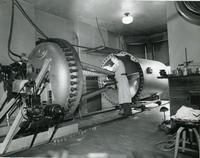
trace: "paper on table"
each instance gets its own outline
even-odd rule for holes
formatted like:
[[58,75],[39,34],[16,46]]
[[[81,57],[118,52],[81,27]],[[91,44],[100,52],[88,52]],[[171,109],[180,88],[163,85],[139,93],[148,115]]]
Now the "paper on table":
[[175,115],[170,118],[177,119],[192,121],[199,121],[200,119],[200,110],[197,110],[189,107],[183,106],[180,108],[179,109]]

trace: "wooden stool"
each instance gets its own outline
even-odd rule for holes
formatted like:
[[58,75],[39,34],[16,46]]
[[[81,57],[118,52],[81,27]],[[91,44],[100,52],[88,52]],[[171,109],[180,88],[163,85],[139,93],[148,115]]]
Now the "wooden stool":
[[[177,158],[178,152],[180,148],[182,151],[183,152],[187,151],[194,152],[198,152],[198,157],[200,158],[200,137],[198,132],[197,129],[199,127],[199,123],[195,122],[191,122],[179,121],[181,120],[177,121],[176,119],[176,123],[181,126],[180,127],[177,132],[176,136],[175,149],[174,158]],[[198,151],[193,149],[189,148],[186,147],[186,144],[191,144],[191,145],[193,144],[195,140],[193,142],[193,133],[194,133],[196,140],[198,148]],[[188,135],[186,134],[189,134],[189,137],[187,137]],[[188,140],[189,138],[189,142]],[[181,142],[181,146],[180,144]]]

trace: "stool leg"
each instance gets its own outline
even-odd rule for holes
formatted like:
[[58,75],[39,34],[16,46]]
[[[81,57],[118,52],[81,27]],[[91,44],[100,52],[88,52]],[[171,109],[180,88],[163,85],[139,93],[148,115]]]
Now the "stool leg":
[[200,158],[200,137],[196,128],[193,128],[193,130],[195,134],[197,142],[198,148],[199,158]]
[[186,138],[186,131],[185,130],[183,131],[182,140],[183,138],[182,143],[182,152],[185,152],[184,148],[185,150]]
[[184,129],[183,127],[180,127],[177,132],[176,135],[175,149],[174,158],[177,158],[179,146],[180,135],[181,133]]
[[193,139],[193,130],[191,129],[189,129],[189,136],[190,134],[189,140],[191,144],[194,140]]

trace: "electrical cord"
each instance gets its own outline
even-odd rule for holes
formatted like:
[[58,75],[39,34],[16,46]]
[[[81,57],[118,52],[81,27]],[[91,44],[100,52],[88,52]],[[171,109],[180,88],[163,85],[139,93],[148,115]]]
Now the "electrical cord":
[[8,55],[10,59],[14,62],[17,62],[17,60],[12,57],[12,55],[21,59],[21,56],[15,53],[11,50],[11,44],[13,31],[14,17],[14,0],[12,0],[11,18],[10,25],[9,35],[8,42],[8,47],[7,45],[8,49]]
[[103,43],[103,44],[105,48],[105,41],[103,37],[103,35],[100,29],[98,21],[98,18],[96,16],[96,22],[99,33]]
[[155,146],[161,150],[162,151],[169,151],[173,150],[175,146],[176,134],[176,133],[172,135],[168,135],[168,138],[166,140],[157,142],[156,144],[155,142]]
[[18,9],[21,13],[33,27],[36,31],[42,35],[45,39],[48,39],[48,36],[43,32],[41,30],[32,20],[28,15],[20,4],[17,0],[13,0],[15,1],[15,4]]

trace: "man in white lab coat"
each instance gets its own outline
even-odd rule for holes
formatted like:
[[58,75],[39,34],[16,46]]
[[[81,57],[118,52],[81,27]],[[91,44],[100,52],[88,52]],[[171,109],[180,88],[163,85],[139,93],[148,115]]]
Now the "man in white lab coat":
[[112,62],[114,63],[113,66],[107,66],[103,67],[109,70],[115,72],[115,80],[117,81],[118,95],[118,99],[120,107],[120,114],[126,115],[127,116],[132,114],[131,105],[132,102],[131,97],[132,99],[131,94],[129,86],[129,81],[128,83],[127,75],[124,64],[118,57],[119,56],[115,56],[111,57]]

